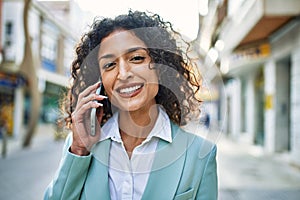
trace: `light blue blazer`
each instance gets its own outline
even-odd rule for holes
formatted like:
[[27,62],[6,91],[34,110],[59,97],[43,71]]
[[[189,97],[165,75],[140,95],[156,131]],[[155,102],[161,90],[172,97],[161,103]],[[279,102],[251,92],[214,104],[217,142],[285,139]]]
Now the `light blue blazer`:
[[[218,195],[218,190],[216,162],[216,146],[202,138],[186,132],[171,122],[173,143],[169,143],[161,139],[158,145],[152,169],[142,199],[149,200],[169,200],[173,199],[180,200],[196,199],[203,200],[216,200]],[[79,199],[96,200],[106,200],[110,199],[109,185],[108,180],[108,165],[111,140],[107,139],[95,145],[91,155],[82,157],[71,154],[68,150],[72,141],[70,136],[66,141],[62,161],[55,177],[48,187],[44,195],[44,199],[67,200]]]

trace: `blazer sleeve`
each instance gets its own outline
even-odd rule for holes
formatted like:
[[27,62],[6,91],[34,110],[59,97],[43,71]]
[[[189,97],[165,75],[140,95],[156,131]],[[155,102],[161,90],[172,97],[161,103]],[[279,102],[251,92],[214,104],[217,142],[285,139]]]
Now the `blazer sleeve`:
[[209,156],[204,172],[201,182],[196,195],[196,199],[199,200],[217,200],[218,198],[218,185],[217,170],[216,157],[216,153],[217,149],[215,144],[212,150],[208,156]]
[[46,190],[44,196],[44,200],[60,200],[79,199],[81,194],[82,189],[87,176],[88,171],[91,160],[91,154],[87,156],[78,156],[74,154],[70,153],[69,148],[72,142],[71,134],[70,133],[66,140],[63,151],[63,155],[58,169],[54,178],[49,185]]

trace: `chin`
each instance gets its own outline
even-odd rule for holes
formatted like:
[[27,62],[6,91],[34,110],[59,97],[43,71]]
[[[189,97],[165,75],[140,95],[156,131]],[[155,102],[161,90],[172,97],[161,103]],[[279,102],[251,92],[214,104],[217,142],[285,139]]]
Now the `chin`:
[[128,105],[124,106],[121,106],[119,107],[121,110],[131,112],[136,111],[142,108],[140,107],[142,106],[136,105]]
[[138,102],[133,100],[134,101],[124,102],[120,103],[117,107],[124,111],[132,112],[135,111],[143,109],[145,106],[146,104],[147,106],[147,102],[143,101],[140,102],[139,100]]

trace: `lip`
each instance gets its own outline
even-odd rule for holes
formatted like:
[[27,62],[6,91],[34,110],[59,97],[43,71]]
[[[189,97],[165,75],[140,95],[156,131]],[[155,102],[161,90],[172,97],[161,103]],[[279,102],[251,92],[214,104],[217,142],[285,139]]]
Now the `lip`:
[[144,83],[131,83],[129,84],[123,85],[118,87],[116,90],[119,95],[124,98],[131,98],[139,94],[142,90],[144,86]]

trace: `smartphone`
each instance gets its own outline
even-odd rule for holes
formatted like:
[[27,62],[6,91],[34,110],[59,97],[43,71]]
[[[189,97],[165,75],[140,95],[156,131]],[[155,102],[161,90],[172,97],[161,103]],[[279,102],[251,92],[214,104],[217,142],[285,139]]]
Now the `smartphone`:
[[[97,108],[92,108],[90,116],[91,124],[90,123],[91,130],[90,134],[91,136],[95,136],[96,134],[96,112]],[[102,84],[101,83],[98,89],[97,87],[96,93],[98,96],[101,92],[102,88]]]

